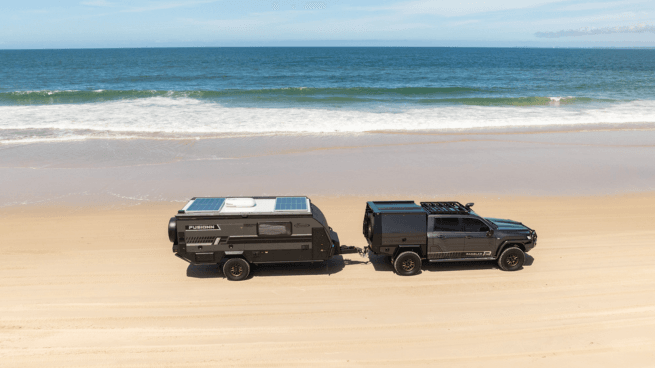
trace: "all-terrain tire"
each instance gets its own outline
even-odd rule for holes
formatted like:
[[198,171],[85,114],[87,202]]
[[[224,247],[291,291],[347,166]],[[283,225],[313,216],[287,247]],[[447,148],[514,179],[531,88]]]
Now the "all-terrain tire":
[[498,259],[498,264],[501,269],[505,271],[514,271],[520,269],[523,265],[525,260],[525,256],[524,252],[520,249],[516,247],[509,247],[503,251]]
[[371,217],[367,217],[365,227],[366,225],[366,238],[369,239],[373,239],[373,221]]
[[234,281],[238,281],[243,280],[248,277],[250,270],[250,265],[245,259],[241,258],[229,258],[223,266],[223,273],[229,280]]
[[415,275],[420,273],[421,267],[421,260],[420,256],[416,253],[412,251],[407,251],[398,255],[395,259],[393,263],[395,271],[400,275],[404,276],[408,276]]

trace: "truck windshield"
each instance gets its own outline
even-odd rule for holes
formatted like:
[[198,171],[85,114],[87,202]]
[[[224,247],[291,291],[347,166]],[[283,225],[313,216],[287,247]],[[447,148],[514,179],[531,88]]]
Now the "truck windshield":
[[312,213],[314,218],[315,219],[320,223],[321,223],[326,230],[329,229],[327,222],[325,217],[318,207],[313,204],[311,204]]

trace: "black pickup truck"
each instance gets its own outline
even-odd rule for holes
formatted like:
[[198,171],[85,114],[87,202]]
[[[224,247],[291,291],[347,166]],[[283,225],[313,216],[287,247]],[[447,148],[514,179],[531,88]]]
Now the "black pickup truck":
[[400,275],[414,275],[420,271],[423,259],[433,262],[460,261],[480,261],[497,260],[499,267],[507,272],[521,269],[525,259],[525,253],[536,246],[537,236],[536,232],[519,222],[511,220],[481,217],[472,210],[473,202],[463,205],[458,202],[421,202],[419,206],[413,201],[373,201],[367,203],[363,226],[363,233],[368,243],[368,249],[372,254],[389,256],[396,272]]

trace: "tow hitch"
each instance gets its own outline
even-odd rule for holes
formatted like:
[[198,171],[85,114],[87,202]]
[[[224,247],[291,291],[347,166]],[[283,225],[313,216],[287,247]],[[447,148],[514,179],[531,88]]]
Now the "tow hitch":
[[340,254],[350,254],[359,253],[360,256],[365,257],[368,253],[368,247],[367,247],[363,249],[358,247],[350,246],[342,245],[344,246],[340,246]]

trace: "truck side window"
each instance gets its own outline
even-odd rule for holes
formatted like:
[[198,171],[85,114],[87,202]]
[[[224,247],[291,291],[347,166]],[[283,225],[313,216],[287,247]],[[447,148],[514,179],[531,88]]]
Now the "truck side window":
[[424,215],[420,214],[385,214],[381,216],[382,229],[384,233],[392,233],[396,234],[401,233],[424,233],[426,230],[426,219]]
[[453,217],[447,217],[443,218],[435,217],[434,220],[434,231],[441,232],[451,232],[462,231],[459,223],[459,218]]
[[472,218],[463,218],[463,227],[465,232],[485,232],[489,231],[489,227],[480,220]]
[[259,236],[280,236],[291,235],[291,222],[263,222],[257,224],[257,232]]

